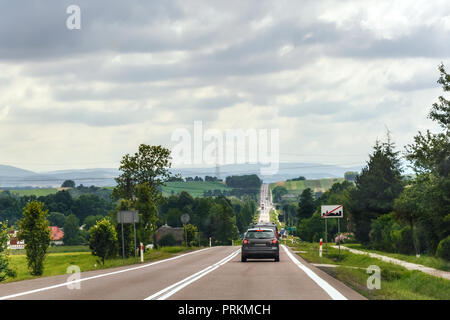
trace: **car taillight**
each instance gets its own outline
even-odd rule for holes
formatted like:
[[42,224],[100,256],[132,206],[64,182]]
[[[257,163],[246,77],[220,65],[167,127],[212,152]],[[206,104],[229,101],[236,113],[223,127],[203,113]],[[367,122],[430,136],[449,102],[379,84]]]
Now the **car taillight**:
[[277,242],[277,239],[275,239],[271,242],[274,244],[278,243]]
[[248,240],[246,238],[244,241],[243,239],[243,244],[248,244]]

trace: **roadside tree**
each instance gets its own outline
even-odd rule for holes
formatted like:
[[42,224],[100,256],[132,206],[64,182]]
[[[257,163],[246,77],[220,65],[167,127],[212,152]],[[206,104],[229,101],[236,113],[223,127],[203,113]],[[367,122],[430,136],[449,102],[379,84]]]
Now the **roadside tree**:
[[23,211],[23,217],[19,222],[19,231],[18,236],[20,240],[24,240],[28,266],[32,275],[42,275],[44,268],[43,264],[46,256],[46,253],[50,243],[50,237],[51,233],[47,219],[47,215],[48,211],[43,211],[43,203],[36,201],[30,201],[25,207]]

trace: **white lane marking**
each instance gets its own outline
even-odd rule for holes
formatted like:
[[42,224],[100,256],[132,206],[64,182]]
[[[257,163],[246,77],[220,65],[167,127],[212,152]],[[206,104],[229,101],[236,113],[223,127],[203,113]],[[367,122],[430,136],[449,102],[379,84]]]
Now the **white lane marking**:
[[32,290],[10,295],[0,297],[0,300],[4,300],[26,295],[40,292],[65,286],[73,284],[84,281],[95,279],[127,272],[136,270],[148,267],[169,261],[177,259],[193,254],[208,250],[212,247],[198,250],[184,254],[170,258],[143,265],[126,269],[108,273],[98,275],[86,278],[83,278],[54,285],[42,288]]
[[293,262],[302,270],[315,282],[334,300],[348,300],[348,299],[328,283],[320,277],[310,269],[304,265],[292,255],[286,247],[285,245],[281,245],[286,253]]
[[168,287],[159,291],[156,293],[146,298],[145,300],[152,300],[157,298],[157,300],[164,300],[168,298],[185,287],[203,277],[226,263],[232,259],[239,254],[240,250],[239,249],[229,255],[221,260],[210,266]]

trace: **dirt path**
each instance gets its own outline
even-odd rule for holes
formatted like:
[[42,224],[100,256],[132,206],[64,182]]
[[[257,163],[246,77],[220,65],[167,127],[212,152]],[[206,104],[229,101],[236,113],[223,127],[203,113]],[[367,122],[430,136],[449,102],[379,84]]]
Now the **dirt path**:
[[[412,263],[405,261],[378,254],[359,250],[349,248],[341,245],[341,249],[347,250],[352,253],[357,254],[361,254],[368,255],[373,258],[379,259],[383,261],[403,266],[404,267],[409,270],[417,270],[434,276],[439,277],[450,280],[450,272],[439,270],[429,267],[418,264]],[[333,246],[334,248],[338,248],[337,246]]]

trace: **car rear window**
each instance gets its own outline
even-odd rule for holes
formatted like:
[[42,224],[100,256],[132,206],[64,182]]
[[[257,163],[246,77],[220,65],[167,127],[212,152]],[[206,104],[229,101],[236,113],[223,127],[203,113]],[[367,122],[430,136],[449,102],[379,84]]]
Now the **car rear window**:
[[249,230],[246,235],[246,239],[270,239],[274,238],[274,232],[270,230],[259,231],[255,230]]
[[275,231],[276,227],[275,226],[267,225],[256,225],[255,228],[262,228],[266,229],[269,228]]

